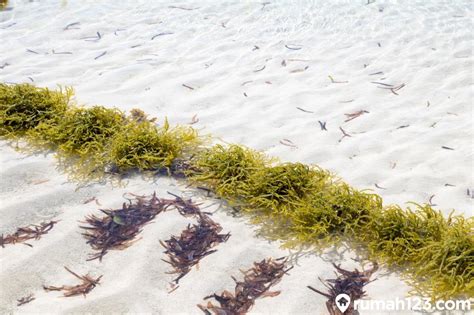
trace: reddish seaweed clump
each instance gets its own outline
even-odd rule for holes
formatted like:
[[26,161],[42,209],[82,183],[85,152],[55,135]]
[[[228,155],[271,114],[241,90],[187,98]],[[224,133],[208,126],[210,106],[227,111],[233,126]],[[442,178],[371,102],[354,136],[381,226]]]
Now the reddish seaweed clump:
[[23,243],[25,245],[32,247],[33,246],[25,241],[32,240],[40,240],[41,236],[48,233],[54,226],[58,221],[50,221],[48,222],[43,222],[38,225],[31,225],[26,227],[22,227],[18,228],[16,232],[12,234],[9,234],[5,236],[2,234],[0,237],[0,245],[3,249],[7,244]]
[[254,262],[254,266],[250,269],[246,271],[241,271],[244,275],[244,281],[238,281],[232,277],[236,283],[234,294],[226,290],[220,294],[213,294],[204,298],[205,299],[213,298],[220,304],[217,306],[208,301],[207,306],[197,305],[206,315],[216,314],[214,315],[237,315],[246,314],[254,304],[257,298],[266,297],[273,297],[278,295],[281,291],[268,291],[272,286],[278,283],[281,279],[292,267],[286,268],[286,260],[282,258],[274,260],[270,258],[258,262]]
[[67,271],[83,282],[79,284],[72,286],[64,285],[59,287],[53,286],[43,286],[44,290],[48,292],[51,291],[64,291],[63,295],[66,297],[70,297],[79,295],[83,295],[84,297],[98,285],[102,276],[102,275],[97,278],[94,278],[88,274],[80,276],[72,271],[66,267],[64,267]]
[[[371,282],[370,278],[374,272],[378,271],[378,264],[373,262],[373,268],[361,272],[356,269],[353,271],[346,270],[337,265],[333,264],[336,270],[337,279],[328,279],[323,283],[329,291],[326,293],[318,290],[310,286],[308,288],[328,298],[326,305],[330,315],[340,315],[344,314],[349,315],[355,315],[359,313],[354,308],[354,301],[360,299],[365,296],[364,286]],[[343,313],[336,307],[336,297],[343,293],[349,295],[351,299],[349,308]]]
[[151,221],[160,213],[166,210],[172,204],[167,200],[158,199],[154,193],[150,200],[147,200],[143,197],[136,197],[135,202],[130,201],[129,205],[124,202],[122,210],[99,210],[106,215],[100,218],[94,215],[86,216],[86,222],[91,226],[80,226],[87,231],[82,234],[87,240],[87,242],[95,250],[100,252],[91,255],[88,260],[98,259],[101,261],[105,254],[110,250],[123,250],[133,244],[136,240],[136,236],[141,232],[143,227]]
[[194,265],[197,265],[202,258],[217,251],[211,249],[219,244],[228,240],[230,233],[224,234],[219,234],[222,230],[221,225],[215,222],[207,215],[199,213],[198,218],[198,224],[188,225],[187,229],[184,230],[179,237],[172,236],[170,239],[160,243],[166,249],[165,254],[169,256],[169,260],[162,260],[172,265],[174,269],[171,273],[179,273],[178,277],[172,281],[176,283],[189,272]]

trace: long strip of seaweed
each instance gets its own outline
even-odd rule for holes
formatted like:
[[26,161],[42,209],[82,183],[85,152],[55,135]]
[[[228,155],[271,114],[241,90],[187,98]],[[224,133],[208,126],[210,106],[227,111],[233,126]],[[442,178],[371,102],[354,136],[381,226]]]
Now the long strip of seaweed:
[[264,297],[273,297],[278,295],[280,291],[269,292],[271,287],[278,283],[281,279],[292,267],[287,268],[286,264],[286,260],[269,258],[258,262],[254,262],[254,266],[250,269],[246,271],[241,271],[244,275],[243,281],[239,281],[232,277],[236,284],[234,292],[224,291],[220,294],[213,294],[204,298],[205,300],[213,298],[220,304],[218,306],[209,301],[206,305],[197,305],[205,314],[209,315],[213,314],[218,315],[224,314],[229,315],[237,315],[246,314],[254,304],[256,299]]

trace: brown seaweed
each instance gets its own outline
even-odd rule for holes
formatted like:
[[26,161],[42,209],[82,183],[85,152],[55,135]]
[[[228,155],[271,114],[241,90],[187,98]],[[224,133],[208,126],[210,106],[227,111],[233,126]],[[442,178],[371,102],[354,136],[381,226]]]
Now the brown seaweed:
[[32,244],[26,243],[26,241],[31,240],[40,240],[41,236],[48,233],[54,226],[59,221],[50,221],[48,222],[43,222],[38,225],[31,225],[26,227],[22,227],[18,228],[16,232],[12,234],[9,234],[5,236],[2,234],[0,237],[0,246],[5,248],[5,245],[10,244],[22,243],[33,248]]
[[122,209],[118,210],[99,210],[106,215],[102,217],[92,215],[86,216],[86,223],[90,226],[81,226],[81,228],[87,230],[82,235],[86,238],[93,249],[100,252],[91,255],[88,260],[98,259],[101,261],[104,255],[110,250],[123,250],[133,244],[136,240],[136,236],[141,232],[143,227],[152,220],[160,213],[168,208],[172,204],[167,200],[158,199],[154,193],[150,200],[146,201],[144,197],[136,197],[135,202],[124,203]]
[[19,299],[17,299],[17,306],[21,306],[25,304],[29,303],[34,300],[35,300],[35,298],[33,294],[30,294],[26,296]]
[[164,202],[166,202],[171,206],[172,206],[177,209],[180,214],[185,217],[199,217],[203,214],[208,214],[206,213],[201,211],[198,204],[193,203],[191,199],[184,199],[181,197],[172,193],[168,192],[168,193],[176,198],[173,200],[166,200],[165,198]]
[[226,290],[220,294],[213,294],[204,298],[205,299],[213,298],[219,303],[219,307],[209,302],[205,305],[197,305],[206,315],[216,314],[217,315],[237,315],[246,314],[254,304],[257,298],[266,297],[273,297],[278,295],[281,291],[268,291],[272,286],[278,283],[281,279],[292,267],[286,268],[286,260],[282,258],[274,260],[270,258],[258,262],[254,262],[254,266],[250,269],[246,271],[241,271],[244,275],[244,281],[238,281],[232,277],[236,284],[234,294]]
[[80,276],[72,271],[66,267],[64,267],[67,271],[83,282],[77,285],[72,286],[64,285],[60,287],[52,286],[43,286],[44,290],[48,292],[51,291],[64,291],[63,295],[66,297],[70,297],[79,295],[83,295],[84,297],[97,286],[100,282],[102,275],[97,278],[94,278],[88,274],[84,275],[85,276]]
[[[376,279],[370,280],[371,275],[378,270],[378,264],[374,262],[372,268],[361,272],[356,269],[353,271],[343,269],[338,265],[333,264],[336,270],[337,279],[327,279],[325,282],[320,279],[321,281],[328,290],[328,292],[323,292],[312,287],[308,286],[309,289],[328,298],[326,305],[330,315],[339,315],[346,314],[344,315],[358,314],[354,307],[354,301],[360,299],[365,296],[364,286]],[[336,307],[336,298],[338,295],[343,293],[350,296],[351,300],[349,308],[343,313]]]
[[179,237],[172,236],[170,239],[159,243],[166,249],[165,254],[167,254],[169,260],[162,260],[173,266],[174,270],[168,273],[173,274],[180,274],[173,280],[177,285],[179,280],[187,274],[193,266],[197,265],[202,258],[217,251],[212,249],[220,243],[227,241],[231,233],[223,234],[219,234],[222,230],[221,225],[215,222],[208,216],[204,214],[199,214],[198,220],[198,224],[189,225],[181,234]]

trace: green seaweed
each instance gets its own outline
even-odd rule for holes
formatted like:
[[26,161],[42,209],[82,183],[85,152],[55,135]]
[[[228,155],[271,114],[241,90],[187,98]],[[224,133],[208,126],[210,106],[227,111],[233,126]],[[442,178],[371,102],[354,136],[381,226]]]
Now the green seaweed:
[[94,106],[90,108],[73,108],[69,110],[58,125],[53,127],[49,135],[53,143],[57,144],[60,152],[67,155],[77,155],[81,157],[85,157],[104,150],[111,137],[121,130],[125,123],[125,117],[119,110],[106,108],[102,106]]
[[461,216],[450,216],[445,222],[444,227],[441,231],[439,240],[430,240],[423,249],[416,252],[416,255],[412,261],[410,272],[406,274],[409,283],[415,288],[414,292],[425,292],[434,299],[447,299],[458,296],[462,293],[467,297],[474,297],[474,218],[465,218]]
[[70,174],[70,178],[76,180],[85,181],[97,179],[101,177],[105,174],[108,158],[108,148],[110,145],[110,139],[123,128],[127,121],[123,113],[116,109],[111,109],[100,106],[94,106],[89,108],[79,107],[70,107],[64,114],[62,118],[58,123],[52,124],[48,122],[39,124],[35,129],[28,133],[28,140],[33,146],[43,148],[57,150],[57,157],[63,170]]
[[[170,128],[167,121],[160,127],[149,121],[141,119],[135,119],[123,128],[111,139],[110,152],[110,162],[118,172],[124,172],[135,169],[142,171],[155,170],[159,170],[163,168],[169,169],[174,161],[178,158],[183,158],[186,154],[190,154],[201,143],[195,130],[189,127],[182,127]],[[140,114],[140,118],[145,117]]]
[[388,263],[404,263],[414,261],[420,250],[426,247],[429,242],[440,242],[443,230],[447,228],[447,222],[440,212],[435,210],[428,205],[423,206],[417,205],[415,211],[409,208],[403,209],[398,206],[389,206],[378,212],[374,213],[373,219],[367,225],[363,234],[359,235],[358,238],[368,243],[368,250],[371,255],[380,257],[380,253],[391,253],[385,260]]
[[216,192],[220,197],[229,198],[231,202],[235,203],[247,195],[250,188],[250,179],[253,173],[270,162],[270,159],[261,153],[238,145],[229,145],[228,147],[218,144],[210,148],[203,151],[191,160],[191,167],[187,174],[191,181],[205,185]]
[[358,236],[367,224],[373,220],[373,216],[382,208],[382,199],[377,195],[359,191],[342,182],[337,180],[327,179],[319,189],[311,192],[308,203],[298,208],[291,216],[292,224],[291,229],[298,243],[333,243],[342,239],[352,239]]
[[301,163],[285,163],[279,165],[262,167],[255,171],[250,177],[250,183],[248,191],[246,193],[247,197],[247,201],[253,208],[264,209],[270,211],[274,214],[291,214],[294,210],[305,205],[307,197],[320,188],[323,181],[330,175],[326,172],[315,169]]
[[64,115],[73,95],[73,90],[70,88],[61,88],[57,91],[52,91],[47,88],[41,88],[28,84],[8,85],[0,82],[0,136],[9,139],[14,139],[23,136],[29,131],[35,128],[41,123],[57,123]]

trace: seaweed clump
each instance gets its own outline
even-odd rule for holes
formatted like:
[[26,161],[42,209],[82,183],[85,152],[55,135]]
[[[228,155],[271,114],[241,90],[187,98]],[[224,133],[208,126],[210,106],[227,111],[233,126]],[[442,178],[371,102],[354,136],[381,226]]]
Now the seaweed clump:
[[254,304],[257,298],[268,297],[273,297],[279,295],[279,291],[272,292],[268,290],[280,281],[281,279],[292,267],[286,268],[286,260],[279,259],[275,260],[269,258],[258,262],[254,262],[254,267],[246,271],[241,271],[244,275],[243,281],[239,281],[232,277],[236,284],[234,293],[225,290],[222,294],[215,294],[205,297],[204,300],[213,298],[219,303],[219,307],[208,301],[207,306],[201,305],[197,305],[206,315],[217,314],[236,314],[240,315],[245,314],[249,311]]
[[187,274],[193,266],[198,264],[201,259],[217,251],[211,249],[221,243],[227,241],[231,233],[223,234],[219,234],[222,230],[221,225],[215,222],[207,215],[201,214],[198,219],[198,224],[189,225],[181,234],[179,237],[172,236],[170,239],[159,243],[166,249],[165,254],[168,254],[169,260],[163,260],[172,265],[174,269],[173,273],[179,273],[178,277],[173,280],[177,285],[179,280]]
[[81,276],[75,273],[66,267],[64,267],[67,271],[83,282],[74,286],[64,285],[59,287],[53,286],[43,286],[44,290],[48,292],[51,291],[64,291],[63,295],[66,297],[70,297],[79,295],[83,295],[84,297],[94,289],[100,282],[102,275],[97,278],[94,278],[88,274]]
[[372,218],[372,213],[382,209],[382,199],[377,195],[359,191],[336,179],[328,172],[317,167],[296,163],[275,164],[273,160],[255,151],[236,145],[223,146],[217,145],[199,155],[191,161],[191,167],[188,173],[192,181],[205,186],[216,192],[218,196],[225,198],[233,205],[237,205],[239,209],[253,215],[254,222],[260,223],[266,226],[279,224],[288,234],[286,238],[288,246],[310,243],[333,242],[341,237],[351,237],[359,232]]
[[116,109],[111,109],[100,106],[94,106],[90,108],[74,108],[69,110],[58,126],[54,129],[54,133],[49,135],[53,142],[59,144],[59,150],[65,153],[84,157],[93,153],[103,151],[111,136],[115,134],[123,127],[125,120],[124,115]]
[[429,295],[434,299],[447,298],[460,295],[461,291],[469,296],[474,296],[474,219],[451,215],[446,219],[440,211],[436,211],[429,205],[422,206],[415,204],[416,208],[413,210],[409,208],[405,210],[397,206],[390,206],[377,213],[358,238],[367,244],[369,256],[392,267],[405,266],[404,276],[415,289]]
[[102,259],[109,250],[122,250],[132,245],[135,241],[137,236],[145,225],[155,218],[158,214],[165,210],[170,206],[169,202],[158,199],[154,193],[150,200],[146,200],[143,198],[136,198],[135,203],[123,204],[123,208],[119,210],[99,210],[106,215],[103,217],[98,217],[94,215],[90,215],[85,219],[89,226],[81,226],[85,231],[82,235],[87,239],[87,243],[95,250],[99,252],[91,255],[88,260]]
[[286,215],[291,213],[294,209],[305,206],[305,199],[318,189],[320,183],[327,177],[327,173],[322,171],[317,170],[301,163],[287,163],[279,165],[259,168],[255,173],[253,173],[250,180],[252,184],[248,193],[248,198],[249,204],[258,209],[262,209],[269,210],[275,214],[281,214]]
[[[353,271],[346,270],[337,265],[333,264],[333,265],[337,272],[337,279],[329,279],[322,283],[328,288],[328,292],[323,292],[312,287],[308,286],[309,289],[328,298],[326,305],[330,315],[340,315],[344,314],[351,315],[355,315],[360,314],[354,308],[354,301],[358,300],[367,295],[364,289],[365,286],[374,280],[370,280],[372,274],[378,270],[378,264],[374,262],[372,268],[361,272],[356,269]],[[336,298],[340,294],[346,294],[350,296],[350,305],[344,313],[340,312],[336,304],[337,303]]]
[[37,127],[40,123],[57,124],[63,117],[65,113],[73,95],[73,90],[70,88],[60,89],[57,91],[53,91],[46,88],[41,88],[28,84],[8,85],[0,82],[0,136],[9,139],[15,139],[24,135],[29,131]]
[[443,231],[440,241],[431,241],[427,245],[420,253],[412,269],[411,285],[418,291],[422,292],[426,287],[431,289],[427,292],[436,299],[441,298],[447,299],[453,296],[459,296],[462,292],[468,297],[474,297],[474,218],[469,218],[457,217],[451,220],[449,228]]
[[297,244],[304,243],[333,243],[341,239],[354,239],[359,235],[368,223],[372,221],[373,215],[382,208],[382,200],[378,195],[372,194],[354,189],[342,182],[335,182],[328,176],[321,184],[318,189],[313,190],[309,195],[306,203],[295,211],[289,214],[291,221],[290,231],[293,238],[292,242]]
[[117,132],[111,140],[110,149],[110,162],[118,173],[133,170],[145,171],[152,170],[169,169],[177,158],[183,158],[186,154],[190,154],[198,147],[200,140],[195,130],[187,127],[182,127],[170,128],[167,119],[162,127],[158,126],[147,120],[142,120],[142,118],[138,118]]
[[40,240],[41,236],[47,234],[54,226],[58,221],[50,221],[48,222],[43,222],[38,225],[31,225],[26,227],[22,227],[18,228],[16,232],[12,234],[9,234],[5,236],[2,234],[0,237],[0,246],[4,248],[6,244],[10,244],[21,243],[28,246],[33,247],[33,246],[25,241],[32,240]]
[[253,173],[265,166],[269,159],[259,152],[237,145],[231,145],[227,147],[218,144],[206,150],[205,150],[195,157],[191,162],[191,166],[187,174],[193,182],[206,185],[220,196],[228,199],[232,203],[237,203],[243,201],[242,199],[249,195],[251,187],[251,177]]

